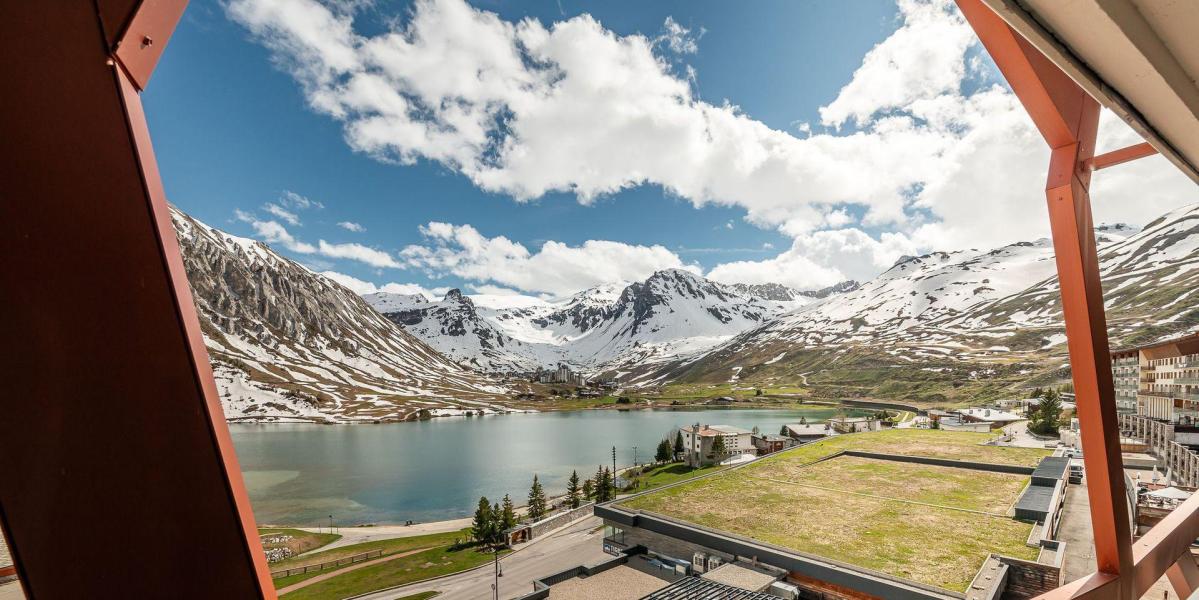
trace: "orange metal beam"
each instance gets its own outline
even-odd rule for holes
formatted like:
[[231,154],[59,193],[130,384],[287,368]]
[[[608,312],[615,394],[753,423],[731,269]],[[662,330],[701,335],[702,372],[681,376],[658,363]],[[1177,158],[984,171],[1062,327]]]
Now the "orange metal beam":
[[1102,154],[1094,157],[1087,162],[1087,168],[1093,171],[1099,170],[1157,154],[1158,152],[1154,147],[1147,142],[1137,144]]
[[1166,572],[1169,582],[1179,598],[1191,598],[1193,593],[1199,589],[1199,566],[1197,566],[1194,558],[1188,549]]
[[[1046,187],[1046,193],[1083,446],[1097,565],[1101,574],[1115,576],[1114,583],[1102,586],[1121,599],[1133,598],[1133,552],[1116,413],[1106,323],[1088,191],[1098,123],[1099,105],[1093,98],[979,0],[958,0],[958,5],[1052,150]],[[1098,592],[1083,586],[1045,597],[1094,597]]]
[[[1073,379],[1081,434],[1098,569],[1107,574],[1124,575],[1118,585],[1123,598],[1132,598],[1132,558],[1130,524],[1125,489],[1103,301],[1088,193],[1081,172],[1082,142],[1054,149],[1051,158],[1050,176],[1046,191]],[[1093,147],[1099,107],[1092,99],[1082,133]]]
[[[128,22],[114,46],[114,55],[131,78],[132,82],[139,91],[145,89],[156,65],[162,54],[172,33],[187,5],[186,1],[166,0],[142,0],[141,4]],[[126,0],[115,0],[121,2]]]
[[1035,598],[1035,600],[1069,600],[1083,598],[1090,600],[1114,600],[1118,597],[1118,576],[1097,572],[1064,585],[1056,589]]
[[1076,83],[1010,27],[980,0],[956,0],[959,8],[980,39],[1050,147],[1055,148],[1077,141],[1076,132],[1079,120],[1082,97],[1090,98]]
[[[1133,549],[1136,578],[1135,590],[1141,595],[1148,590],[1160,577],[1163,572],[1169,574],[1172,569],[1175,573],[1170,577],[1173,583],[1175,576],[1183,576],[1183,581],[1191,581],[1196,572],[1188,568],[1187,565],[1176,566],[1180,556],[1195,565],[1190,556],[1190,544],[1199,537],[1199,495],[1194,495],[1166,516],[1135,543]],[[1190,594],[1181,594],[1185,599]]]
[[[0,398],[0,454],[5,460],[0,485],[0,522],[23,587],[30,598],[275,598],[239,468],[224,419],[137,92],[154,66],[149,54],[122,61],[114,40],[135,29],[145,10],[163,12],[144,17],[153,29],[183,11],[185,0],[96,0],[85,2],[0,2],[0,44],[13,51],[3,67],[5,109],[0,114],[0,181],[5,182],[0,207],[0,256],[8,258],[0,272],[0,338],[14,342],[0,364],[6,392]],[[100,556],[88,545],[61,542],[81,537],[111,541]]]

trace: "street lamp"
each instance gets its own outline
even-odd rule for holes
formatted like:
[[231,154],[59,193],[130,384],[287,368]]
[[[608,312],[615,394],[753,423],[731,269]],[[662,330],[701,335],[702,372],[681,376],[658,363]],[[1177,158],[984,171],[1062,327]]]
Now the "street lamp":
[[330,528],[328,532],[333,533],[333,516],[329,515]]
[[499,600],[499,585],[498,581],[503,575],[498,558],[499,544],[493,545],[493,550],[495,570],[495,579],[493,585],[495,600]]

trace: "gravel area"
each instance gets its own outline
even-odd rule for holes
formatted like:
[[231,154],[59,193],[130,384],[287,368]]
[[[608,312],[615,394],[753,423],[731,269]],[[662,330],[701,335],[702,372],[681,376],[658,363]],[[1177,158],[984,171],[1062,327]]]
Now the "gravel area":
[[755,592],[764,590],[778,578],[762,571],[744,567],[733,563],[728,563],[704,574],[700,577],[719,583]]
[[668,582],[623,565],[586,578],[576,578],[551,586],[549,598],[553,600],[635,600],[667,586]]

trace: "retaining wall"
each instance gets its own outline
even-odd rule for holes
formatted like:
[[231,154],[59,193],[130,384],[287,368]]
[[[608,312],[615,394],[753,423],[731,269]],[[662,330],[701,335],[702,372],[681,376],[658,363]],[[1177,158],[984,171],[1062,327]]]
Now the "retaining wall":
[[576,520],[591,514],[595,503],[588,503],[578,508],[543,519],[534,523],[529,526],[530,534],[530,538],[536,538]]
[[998,555],[991,555],[1007,566],[1007,584],[1001,596],[1002,600],[1024,600],[1037,597],[1060,586],[1061,582],[1061,565],[1050,565]]
[[1026,466],[998,464],[925,457],[879,453],[850,450],[845,450],[841,455],[909,463],[951,467],[1011,474],[1030,475],[1034,472],[1035,468]]

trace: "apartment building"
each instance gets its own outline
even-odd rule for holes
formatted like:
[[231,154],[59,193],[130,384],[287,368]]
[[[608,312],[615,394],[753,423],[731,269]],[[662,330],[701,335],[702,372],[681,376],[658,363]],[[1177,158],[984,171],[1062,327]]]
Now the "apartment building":
[[[693,467],[697,467],[717,463],[731,456],[742,454],[757,454],[757,449],[752,441],[753,431],[726,425],[702,425],[697,423],[691,426],[681,427],[685,450],[684,462]],[[724,450],[721,454],[714,451],[715,439],[723,438]]]
[[1134,413],[1140,416],[1186,426],[1199,425],[1199,335],[1193,335],[1146,346],[1112,351],[1112,371],[1117,407],[1121,413]]

